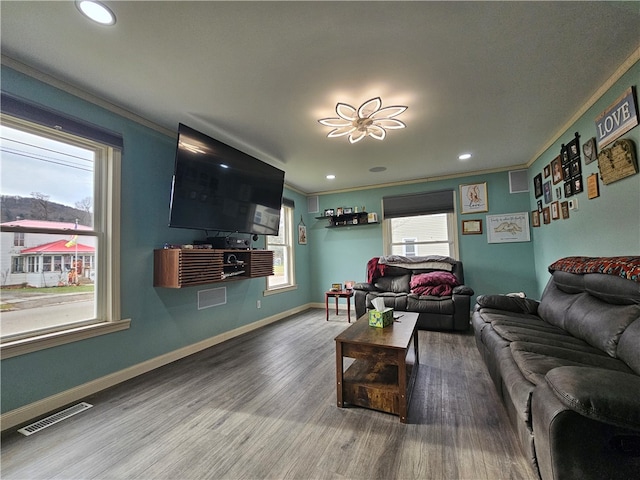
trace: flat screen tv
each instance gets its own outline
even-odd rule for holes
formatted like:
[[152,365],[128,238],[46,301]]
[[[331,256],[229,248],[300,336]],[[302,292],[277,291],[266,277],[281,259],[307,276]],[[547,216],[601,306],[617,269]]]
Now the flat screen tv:
[[169,227],[221,232],[275,235],[279,233],[280,214],[284,182],[284,172],[279,169],[182,124],[179,125],[174,174],[172,184]]

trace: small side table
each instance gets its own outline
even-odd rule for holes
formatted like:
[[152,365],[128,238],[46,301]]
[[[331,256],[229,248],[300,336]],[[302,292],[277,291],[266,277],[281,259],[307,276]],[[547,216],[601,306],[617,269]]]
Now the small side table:
[[338,302],[339,298],[346,298],[347,302],[347,316],[349,324],[350,322],[350,301],[352,296],[354,295],[353,290],[342,290],[338,291],[329,291],[325,292],[325,297],[326,319],[328,322],[329,318],[329,298],[334,296],[335,300],[336,310],[336,315],[338,315]]

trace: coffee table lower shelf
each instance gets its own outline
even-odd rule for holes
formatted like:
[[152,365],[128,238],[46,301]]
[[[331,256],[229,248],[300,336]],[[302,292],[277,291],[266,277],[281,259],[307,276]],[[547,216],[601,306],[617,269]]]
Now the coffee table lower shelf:
[[406,392],[399,392],[398,365],[374,363],[362,360],[356,360],[343,374],[343,406],[350,405],[373,409],[396,415],[401,415],[401,405],[408,406],[411,393],[415,380],[414,367],[411,363],[406,364],[407,374],[407,387]]

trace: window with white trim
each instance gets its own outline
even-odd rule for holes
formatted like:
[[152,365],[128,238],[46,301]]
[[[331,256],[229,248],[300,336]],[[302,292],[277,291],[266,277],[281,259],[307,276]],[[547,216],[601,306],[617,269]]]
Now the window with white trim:
[[295,286],[294,264],[293,251],[294,246],[293,239],[293,218],[294,208],[284,203],[281,210],[279,232],[278,236],[266,236],[267,249],[274,251],[274,275],[267,278],[267,291],[275,291]]
[[427,192],[415,194],[383,198],[383,219],[386,255],[413,256],[419,256],[438,255],[458,258],[458,252],[454,192],[448,191]]
[[[455,257],[456,247],[455,237],[450,227],[455,220],[454,214],[440,214],[420,215],[408,217],[402,217],[385,220],[388,224],[390,242],[388,254],[404,256],[419,256],[438,255]],[[406,231],[410,231],[415,236],[410,238],[406,237]]]
[[2,113],[0,121],[1,150],[0,155],[2,207],[0,227],[0,268],[3,285],[14,287],[2,289],[1,345],[3,358],[126,328],[129,321],[121,321],[119,299],[119,250],[120,148],[66,132],[63,127],[53,128]]

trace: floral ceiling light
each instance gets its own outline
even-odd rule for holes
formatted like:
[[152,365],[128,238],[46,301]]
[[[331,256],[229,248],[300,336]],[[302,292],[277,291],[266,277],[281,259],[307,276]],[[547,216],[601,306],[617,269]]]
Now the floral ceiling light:
[[318,121],[323,125],[334,128],[328,135],[329,138],[339,137],[348,135],[350,143],[356,143],[368,136],[378,140],[383,140],[386,136],[386,130],[406,128],[403,122],[394,118],[403,113],[409,107],[403,106],[393,106],[382,108],[382,101],[378,96],[365,102],[357,109],[345,103],[337,103],[336,108],[337,118],[325,118]]

